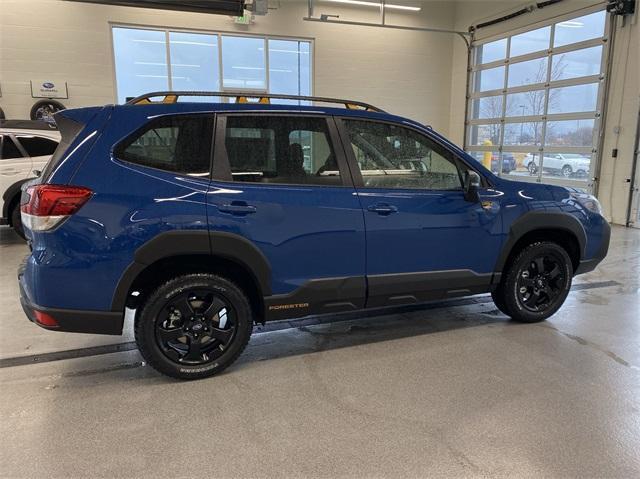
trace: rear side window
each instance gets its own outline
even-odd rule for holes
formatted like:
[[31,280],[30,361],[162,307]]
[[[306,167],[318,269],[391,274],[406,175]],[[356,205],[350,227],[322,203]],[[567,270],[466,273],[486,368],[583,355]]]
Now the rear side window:
[[20,135],[16,137],[30,157],[48,156],[53,155],[58,145],[56,141],[47,138],[35,136],[24,136]]
[[208,176],[210,169],[210,158],[213,127],[213,118],[209,116],[197,115],[199,116],[180,116],[164,117],[154,120],[126,140],[116,148],[115,154],[118,159],[132,163],[162,170],[196,176]]
[[310,184],[328,186],[341,186],[342,182],[325,118],[270,116],[228,116],[226,120],[225,145],[230,168],[234,181],[282,184]]
[[8,136],[0,136],[0,141],[2,144],[2,148],[0,156],[3,159],[10,159],[19,158],[23,157],[22,153],[18,149],[12,139]]

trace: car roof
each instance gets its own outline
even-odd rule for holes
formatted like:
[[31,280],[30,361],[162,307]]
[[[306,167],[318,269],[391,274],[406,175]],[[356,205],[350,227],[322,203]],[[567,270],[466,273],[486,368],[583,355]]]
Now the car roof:
[[33,129],[11,128],[6,128],[0,127],[0,134],[8,134],[24,136],[36,136],[45,138],[53,140],[59,142],[61,137],[59,131],[55,130],[46,131],[46,130]]
[[184,101],[171,104],[154,103],[148,104],[127,104],[114,106],[115,111],[138,111],[145,108],[149,116],[160,116],[170,114],[195,112],[193,113],[204,112],[245,113],[251,112],[256,113],[270,112],[277,113],[312,114],[362,118],[403,123],[425,129],[431,128],[409,119],[380,111],[373,111],[362,109],[354,109],[323,106],[276,104],[244,103],[188,102]]

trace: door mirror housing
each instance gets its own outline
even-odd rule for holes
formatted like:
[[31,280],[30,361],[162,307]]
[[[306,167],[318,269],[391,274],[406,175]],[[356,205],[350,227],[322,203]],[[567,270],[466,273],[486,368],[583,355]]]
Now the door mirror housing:
[[464,197],[466,201],[473,202],[479,202],[480,200],[478,192],[481,182],[480,177],[478,173],[472,170],[468,170],[465,174],[464,183]]

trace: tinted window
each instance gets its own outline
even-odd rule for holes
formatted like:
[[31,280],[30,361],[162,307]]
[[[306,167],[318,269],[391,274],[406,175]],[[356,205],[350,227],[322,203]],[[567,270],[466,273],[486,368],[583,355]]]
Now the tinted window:
[[47,138],[35,136],[17,136],[19,142],[31,157],[46,156],[52,156],[58,145],[57,142]]
[[336,159],[331,144],[326,120],[321,118],[251,116],[228,116],[226,124],[226,135],[225,144],[232,174],[234,181],[294,184],[341,185],[341,180]]
[[213,121],[211,117],[205,116],[174,116],[160,118],[150,123],[117,148],[116,155],[119,159],[129,162],[154,168],[197,176],[205,176],[209,174],[210,168],[210,153]]
[[23,156],[14,143],[10,137],[6,136],[0,138],[2,141],[2,150],[1,155],[2,159],[20,158]]
[[428,138],[410,129],[391,124],[363,121],[344,120],[354,154],[363,177],[364,185],[368,187],[435,189],[440,190],[461,188],[461,179],[452,154]]

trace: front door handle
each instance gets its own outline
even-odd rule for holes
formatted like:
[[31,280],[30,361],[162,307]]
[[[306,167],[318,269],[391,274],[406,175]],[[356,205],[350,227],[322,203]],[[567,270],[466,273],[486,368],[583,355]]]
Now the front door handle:
[[370,205],[367,209],[368,211],[377,213],[380,215],[386,216],[398,212],[398,208],[396,206],[385,203],[378,203]]
[[234,214],[232,215],[243,216],[250,214],[254,214],[257,211],[255,206],[249,205],[243,201],[234,201],[229,204],[225,204],[218,206],[218,210],[223,213]]

